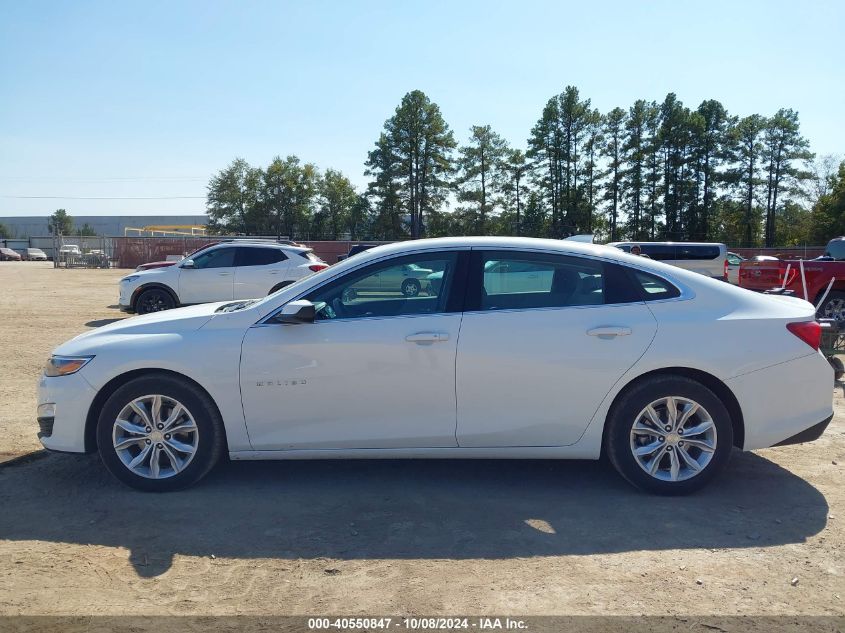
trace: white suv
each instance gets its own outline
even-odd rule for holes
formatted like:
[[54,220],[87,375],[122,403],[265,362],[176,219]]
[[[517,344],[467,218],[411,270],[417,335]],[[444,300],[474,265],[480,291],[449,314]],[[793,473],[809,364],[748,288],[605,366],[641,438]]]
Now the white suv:
[[329,266],[306,247],[263,241],[231,241],[216,244],[196,252],[174,265],[136,272],[120,279],[119,305],[122,311],[144,314],[192,304],[263,297]]

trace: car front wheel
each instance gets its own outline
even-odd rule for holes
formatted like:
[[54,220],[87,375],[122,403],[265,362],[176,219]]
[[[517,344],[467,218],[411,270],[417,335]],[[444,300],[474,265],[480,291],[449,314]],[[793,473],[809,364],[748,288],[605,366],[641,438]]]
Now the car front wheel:
[[207,474],[219,459],[225,445],[222,421],[215,405],[205,393],[195,385],[185,380],[165,375],[152,375],[134,379],[116,390],[107,401],[100,414],[97,429],[98,450],[105,465],[114,476],[132,487],[146,491],[170,491],[190,486]]
[[729,458],[733,443],[733,431],[730,416],[724,404],[710,389],[698,382],[685,377],[656,376],[644,380],[631,389],[612,407],[606,432],[605,449],[611,462],[620,474],[636,487],[658,494],[686,494],[701,488],[723,469]]
[[136,302],[136,312],[139,314],[146,314],[166,310],[173,309],[176,304],[169,292],[159,288],[152,288],[142,292],[139,296]]

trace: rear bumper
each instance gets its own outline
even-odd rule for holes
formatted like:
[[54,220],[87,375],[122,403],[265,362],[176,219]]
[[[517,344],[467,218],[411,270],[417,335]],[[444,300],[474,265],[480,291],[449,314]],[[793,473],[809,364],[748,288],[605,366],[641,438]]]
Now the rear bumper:
[[823,432],[833,414],[833,370],[820,352],[729,379],[726,383],[736,397],[742,410],[745,430],[744,450],[752,450],[814,439]]
[[833,414],[821,422],[777,443],[775,446],[783,446],[797,444],[814,441],[822,435],[830,423],[833,417]]

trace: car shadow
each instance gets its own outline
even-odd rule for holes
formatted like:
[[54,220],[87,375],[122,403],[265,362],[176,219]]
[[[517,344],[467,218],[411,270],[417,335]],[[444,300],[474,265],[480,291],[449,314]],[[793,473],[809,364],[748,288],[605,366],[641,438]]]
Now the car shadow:
[[603,463],[555,461],[475,461],[469,460],[226,462],[214,470],[203,482],[188,490],[166,494],[137,493],[112,479],[95,456],[52,454],[47,458],[0,468],[0,502],[6,510],[0,519],[0,539],[100,545],[129,549],[129,560],[140,577],[158,576],[170,568],[174,554],[238,558],[443,559],[532,557],[696,548],[742,548],[801,543],[824,528],[829,507],[823,495],[809,483],[759,455],[736,452],[725,474],[699,493],[686,497],[657,497],[635,491]]
[[95,320],[90,321],[85,323],[85,327],[96,328],[116,322],[123,320],[125,317],[121,318],[110,318]]

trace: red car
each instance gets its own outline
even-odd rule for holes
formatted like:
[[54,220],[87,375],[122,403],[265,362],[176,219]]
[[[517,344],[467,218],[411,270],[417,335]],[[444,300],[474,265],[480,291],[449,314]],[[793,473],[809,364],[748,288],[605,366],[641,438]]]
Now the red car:
[[0,261],[21,261],[22,258],[20,254],[11,249],[3,247],[0,247]]
[[784,260],[773,258],[754,258],[741,262],[739,274],[739,286],[753,290],[762,291],[783,287],[792,291],[792,295],[799,298],[805,298],[805,285],[807,300],[817,305],[831,286],[817,312],[820,317],[845,322],[845,237],[838,237],[829,242],[822,257],[803,261],[804,281],[802,281],[800,260]]

